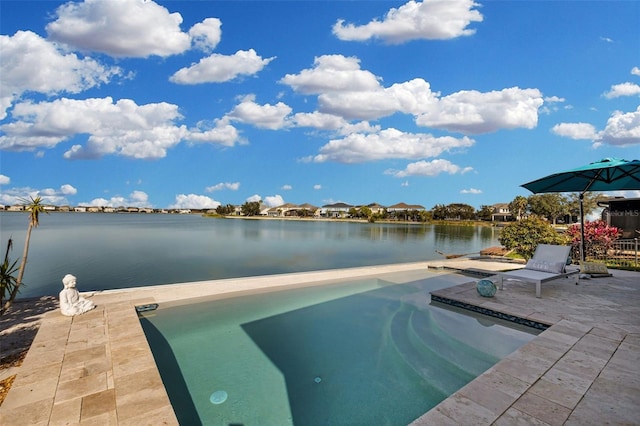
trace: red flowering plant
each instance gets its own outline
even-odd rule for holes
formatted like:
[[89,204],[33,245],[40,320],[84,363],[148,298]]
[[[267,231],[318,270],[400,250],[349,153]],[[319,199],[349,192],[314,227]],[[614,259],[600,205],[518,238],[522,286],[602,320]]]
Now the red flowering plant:
[[[616,227],[608,226],[603,220],[596,220],[594,221],[586,221],[584,227],[584,239],[585,255],[588,257],[602,257],[612,248],[613,242],[619,238],[622,234],[621,230]],[[580,224],[574,224],[567,229],[566,234],[570,239],[572,244],[575,257],[579,259],[580,241],[581,239]]]

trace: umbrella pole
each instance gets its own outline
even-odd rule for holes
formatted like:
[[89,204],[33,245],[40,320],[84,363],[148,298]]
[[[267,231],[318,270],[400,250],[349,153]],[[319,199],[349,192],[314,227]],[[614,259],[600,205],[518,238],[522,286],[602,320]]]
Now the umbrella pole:
[[580,259],[581,263],[585,261],[585,244],[584,221],[584,212],[583,203],[584,193],[580,193],[579,198],[580,227],[581,234],[580,245]]

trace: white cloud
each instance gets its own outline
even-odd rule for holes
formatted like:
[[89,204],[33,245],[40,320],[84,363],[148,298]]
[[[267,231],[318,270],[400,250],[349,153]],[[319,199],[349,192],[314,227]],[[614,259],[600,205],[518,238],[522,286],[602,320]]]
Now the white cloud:
[[273,130],[277,130],[286,127],[288,124],[286,120],[292,109],[286,104],[279,102],[275,105],[268,104],[260,105],[254,102],[252,96],[246,98],[225,116],[229,119],[253,125],[257,127]]
[[482,194],[483,191],[475,188],[470,188],[468,189],[464,189],[459,192],[462,194]]
[[358,132],[365,133],[375,132],[380,130],[380,126],[373,126],[366,121],[351,123],[345,119],[339,116],[331,114],[327,114],[316,111],[311,113],[295,113],[290,121],[297,127],[310,127],[320,130],[333,131],[345,135]]
[[163,158],[168,150],[178,144],[188,133],[184,126],[177,127],[173,122],[181,118],[176,105],[161,103],[138,105],[132,100],[123,99],[114,103],[111,97],[80,100],[62,98],[49,102],[32,103],[26,102],[17,104],[11,114],[19,120],[0,126],[5,135],[0,136],[0,148],[15,151],[34,150],[40,148],[50,148],[73,137],[85,134],[89,134],[86,145],[74,145],[63,155],[69,159],[82,159],[97,158],[110,153],[133,158]]
[[603,95],[609,99],[625,96],[633,96],[640,95],[640,85],[629,82],[625,82],[620,84],[612,85],[610,90]]
[[581,140],[581,139],[592,140],[597,138],[597,132],[594,126],[588,123],[579,122],[581,123],[560,123],[556,125],[551,129],[552,133],[559,135],[559,136],[568,137],[572,139]]
[[359,65],[360,61],[357,57],[346,57],[342,55],[323,55],[314,59],[314,68],[302,70],[299,74],[288,74],[280,80],[280,83],[288,85],[295,91],[305,94],[318,94],[330,92],[355,91],[363,91],[376,90],[380,87],[378,79],[375,75],[368,71],[361,70]]
[[0,119],[5,119],[7,108],[25,92],[35,92],[51,95],[62,93],[77,93],[107,82],[113,77],[121,74],[120,68],[103,66],[91,58],[79,58],[76,54],[64,52],[54,44],[29,31],[19,31],[13,36],[0,35],[0,51],[2,51],[2,61],[0,61]]
[[10,179],[9,177],[2,174],[0,174],[0,185],[6,185],[10,183]]
[[293,189],[292,185],[286,184],[281,187],[282,190],[288,191]]
[[321,162],[332,161],[344,163],[356,163],[389,159],[416,159],[428,157],[435,157],[443,152],[458,148],[465,148],[473,145],[474,141],[468,137],[456,138],[447,136],[443,137],[435,137],[429,134],[419,134],[405,133],[391,127],[374,134],[351,134],[342,139],[332,140],[321,148],[319,154],[310,159],[315,162]]
[[231,182],[226,182],[224,183],[219,183],[215,185],[206,188],[204,189],[208,192],[212,192],[222,190],[230,190],[234,191],[238,190],[240,186],[240,182],[236,182],[230,183]]
[[120,196],[115,196],[108,199],[102,198],[96,198],[89,202],[82,202],[78,205],[88,206],[105,207],[145,207],[149,208],[153,207],[149,202],[148,194],[142,191],[136,190],[131,193],[128,197]]
[[640,144],[640,105],[635,112],[624,113],[616,110],[608,120],[605,128],[601,134],[601,138],[602,142],[612,145],[619,146],[627,146]]
[[392,44],[402,43],[411,40],[425,39],[430,40],[437,39],[442,40],[475,34],[475,30],[466,28],[473,22],[481,22],[484,18],[474,7],[479,6],[472,0],[425,0],[421,2],[410,1],[398,8],[393,8],[389,10],[383,20],[375,19],[364,25],[345,24],[343,19],[338,20],[333,28],[333,32],[339,39],[353,41],[363,41],[373,38],[377,38]]
[[323,93],[318,98],[320,112],[337,115],[350,119],[375,119],[391,115],[397,112],[412,114],[416,115],[428,111],[430,107],[437,105],[439,93],[432,92],[429,83],[419,78],[406,82],[394,84],[388,88],[380,87],[374,90],[362,91],[348,91],[336,93]]
[[430,161],[421,161],[408,164],[405,169],[400,171],[394,170],[388,170],[384,173],[397,177],[418,176],[436,176],[442,173],[455,174],[463,174],[473,170],[471,167],[467,167],[463,168],[448,161],[448,160],[438,159]]
[[633,67],[631,71],[631,74],[636,76],[640,76],[640,67]]
[[260,202],[262,201],[262,197],[257,194],[254,194],[246,199],[246,202]]
[[409,181],[405,181],[401,183],[401,186],[404,187],[408,187],[409,185]]
[[323,188],[321,184],[315,184],[314,186],[313,184],[313,189],[315,190],[319,190]]
[[65,184],[60,187],[60,192],[65,195],[73,195],[77,194],[77,189],[71,185],[67,184]]
[[503,129],[525,128],[530,129],[537,125],[538,117],[538,109],[543,103],[542,95],[538,89],[521,89],[516,86],[498,91],[493,91],[484,93],[476,91],[461,91],[441,98],[437,103],[427,104],[427,111],[419,115],[415,121],[419,125],[433,127],[470,134],[487,133]]
[[229,81],[241,75],[253,75],[260,71],[276,57],[263,59],[252,49],[246,51],[241,50],[232,55],[228,55],[214,54],[208,57],[201,59],[199,63],[194,64],[187,68],[182,68],[170,77],[170,81],[180,84],[194,84]]
[[238,131],[233,125],[229,124],[229,119],[224,118],[222,119],[214,120],[214,124],[213,127],[208,127],[208,124],[204,122],[199,122],[197,128],[190,129],[189,133],[186,137],[190,142],[201,143],[212,143],[230,147],[234,146],[236,143],[243,144],[246,142],[240,135]]
[[266,196],[264,199],[264,204],[269,207],[276,207],[285,204],[285,202],[282,196],[280,195],[276,195],[272,196]]
[[209,197],[203,195],[191,194],[178,194],[175,198],[175,202],[168,207],[174,209],[214,209],[218,207],[221,203]]
[[221,21],[216,18],[208,18],[194,25],[189,31],[189,35],[194,46],[202,51],[209,52],[217,46],[221,39]]
[[[3,189],[2,193],[0,193],[0,202],[7,205],[24,204],[24,199],[34,198],[40,196],[42,199],[43,204],[62,205],[69,204],[68,196],[76,195],[77,191],[76,188],[69,184],[63,184],[59,189],[51,188],[36,189],[28,187],[19,187]],[[7,179],[6,183],[0,182],[0,184],[9,184],[9,178],[0,174],[0,178],[4,177]]]
[[[101,52],[116,57],[147,57],[153,55],[164,57],[184,52],[191,47],[191,38],[189,34],[181,31],[180,26],[183,20],[179,13],[171,13],[165,8],[152,1],[126,0],[107,1],[99,0],[86,0],[81,3],[69,2],[62,5],[56,10],[56,19],[45,27],[50,39],[72,46],[80,50]],[[198,44],[202,42],[204,30],[198,26],[193,32]],[[209,30],[207,37],[211,35]]]

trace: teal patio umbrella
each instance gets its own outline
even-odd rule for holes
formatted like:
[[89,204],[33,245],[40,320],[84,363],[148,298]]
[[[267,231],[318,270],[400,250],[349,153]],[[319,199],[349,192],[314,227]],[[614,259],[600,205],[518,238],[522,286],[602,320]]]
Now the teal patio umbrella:
[[585,261],[584,248],[584,222],[583,199],[585,192],[592,191],[640,190],[640,161],[636,160],[630,161],[613,158],[605,158],[603,160],[570,170],[554,174],[520,185],[534,193],[569,192],[579,192],[580,208],[581,239],[580,250],[581,261]]

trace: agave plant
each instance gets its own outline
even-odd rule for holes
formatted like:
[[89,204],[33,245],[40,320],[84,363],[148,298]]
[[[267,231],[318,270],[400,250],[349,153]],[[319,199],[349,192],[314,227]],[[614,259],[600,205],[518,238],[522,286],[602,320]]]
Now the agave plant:
[[3,263],[0,266],[0,314],[4,312],[4,304],[11,296],[17,284],[17,279],[15,275],[16,271],[18,271],[18,259],[11,261],[9,257],[9,253],[13,245],[13,241],[9,237]]

